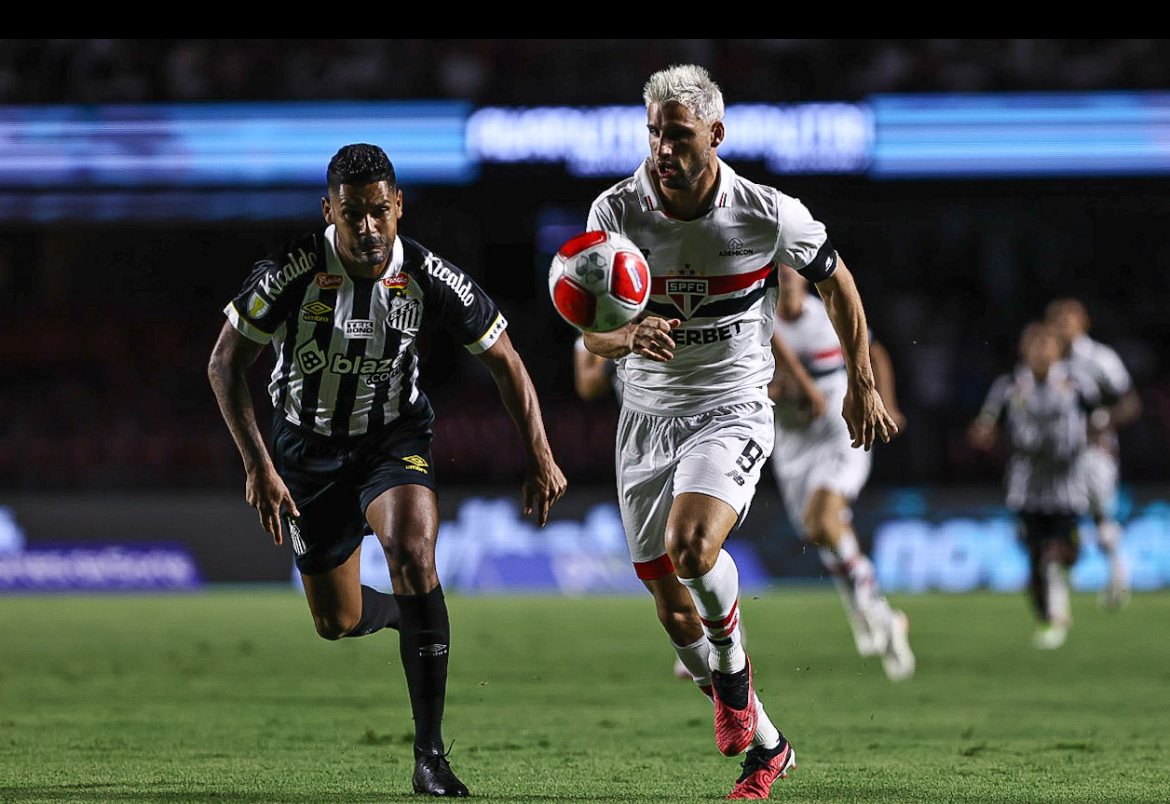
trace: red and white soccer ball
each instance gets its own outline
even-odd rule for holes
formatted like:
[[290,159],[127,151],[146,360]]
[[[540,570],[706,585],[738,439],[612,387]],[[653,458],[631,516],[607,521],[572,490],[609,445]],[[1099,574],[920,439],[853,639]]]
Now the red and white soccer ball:
[[650,296],[650,271],[644,256],[635,244],[620,234],[604,231],[593,231],[574,236],[563,245],[552,260],[549,277],[549,288],[554,307],[568,323],[585,332],[605,332],[617,329],[636,318],[645,308]]

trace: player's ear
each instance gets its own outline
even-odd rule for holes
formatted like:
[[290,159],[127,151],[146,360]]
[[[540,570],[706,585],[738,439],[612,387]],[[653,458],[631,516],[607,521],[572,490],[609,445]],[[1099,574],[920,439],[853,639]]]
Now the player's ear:
[[724,138],[725,134],[725,130],[722,121],[715,121],[711,127],[711,147],[718,147]]
[[401,189],[395,188],[396,219],[401,219],[404,213],[403,202],[403,195]]
[[323,196],[321,200],[322,211],[324,219],[327,224],[333,224],[332,208],[328,198]]

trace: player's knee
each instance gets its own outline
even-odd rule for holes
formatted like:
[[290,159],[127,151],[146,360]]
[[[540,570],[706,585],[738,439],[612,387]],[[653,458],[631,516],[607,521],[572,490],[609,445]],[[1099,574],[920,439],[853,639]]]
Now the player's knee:
[[402,593],[410,595],[425,594],[438,585],[439,581],[433,551],[406,551],[397,553],[392,557],[388,556],[390,568],[400,584]]
[[672,561],[680,575],[684,577],[695,577],[709,571],[717,558],[722,544],[722,534],[713,533],[705,523],[694,523],[682,528],[668,529],[666,536],[667,549]]
[[831,548],[835,546],[840,537],[842,525],[838,517],[829,516],[823,513],[817,512],[807,516],[804,522],[807,540],[819,547]]
[[356,616],[347,616],[342,613],[331,613],[324,615],[314,615],[313,619],[315,628],[319,636],[327,640],[334,641],[342,639],[356,627],[360,619],[360,615]]
[[404,576],[421,577],[428,576],[434,573],[435,563],[434,547],[433,543],[416,542],[412,543],[397,542],[385,548],[385,553],[390,567]]

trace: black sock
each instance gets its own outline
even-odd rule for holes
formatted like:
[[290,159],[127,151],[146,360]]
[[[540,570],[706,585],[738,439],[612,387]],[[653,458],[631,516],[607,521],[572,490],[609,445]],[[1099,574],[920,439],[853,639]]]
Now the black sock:
[[345,636],[350,637],[359,637],[374,633],[385,628],[397,628],[399,623],[400,615],[398,604],[395,595],[380,592],[370,587],[361,585],[362,609],[360,620],[356,627]]
[[441,724],[444,709],[450,635],[448,614],[441,586],[423,595],[395,595],[400,611],[400,652],[404,667],[415,725],[415,747],[425,751],[443,751]]

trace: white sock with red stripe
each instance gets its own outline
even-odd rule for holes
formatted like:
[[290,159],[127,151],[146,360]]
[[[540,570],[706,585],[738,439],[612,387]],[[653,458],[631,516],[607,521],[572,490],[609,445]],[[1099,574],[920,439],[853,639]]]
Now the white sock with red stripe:
[[831,575],[847,606],[863,610],[878,623],[887,623],[892,615],[888,604],[881,594],[873,565],[861,551],[855,534],[851,528],[845,528],[841,534],[836,545],[830,548],[818,547],[818,553],[825,568]]
[[730,554],[722,549],[712,569],[705,574],[695,578],[679,578],[680,582],[688,588],[702,622],[703,628],[711,648],[710,669],[724,673],[738,672],[746,667],[746,658],[739,629],[738,596],[738,570]]
[[702,688],[711,685],[711,674],[709,662],[710,648],[707,638],[703,636],[690,645],[684,646],[677,645],[671,642],[679,659],[690,673],[696,685]]

